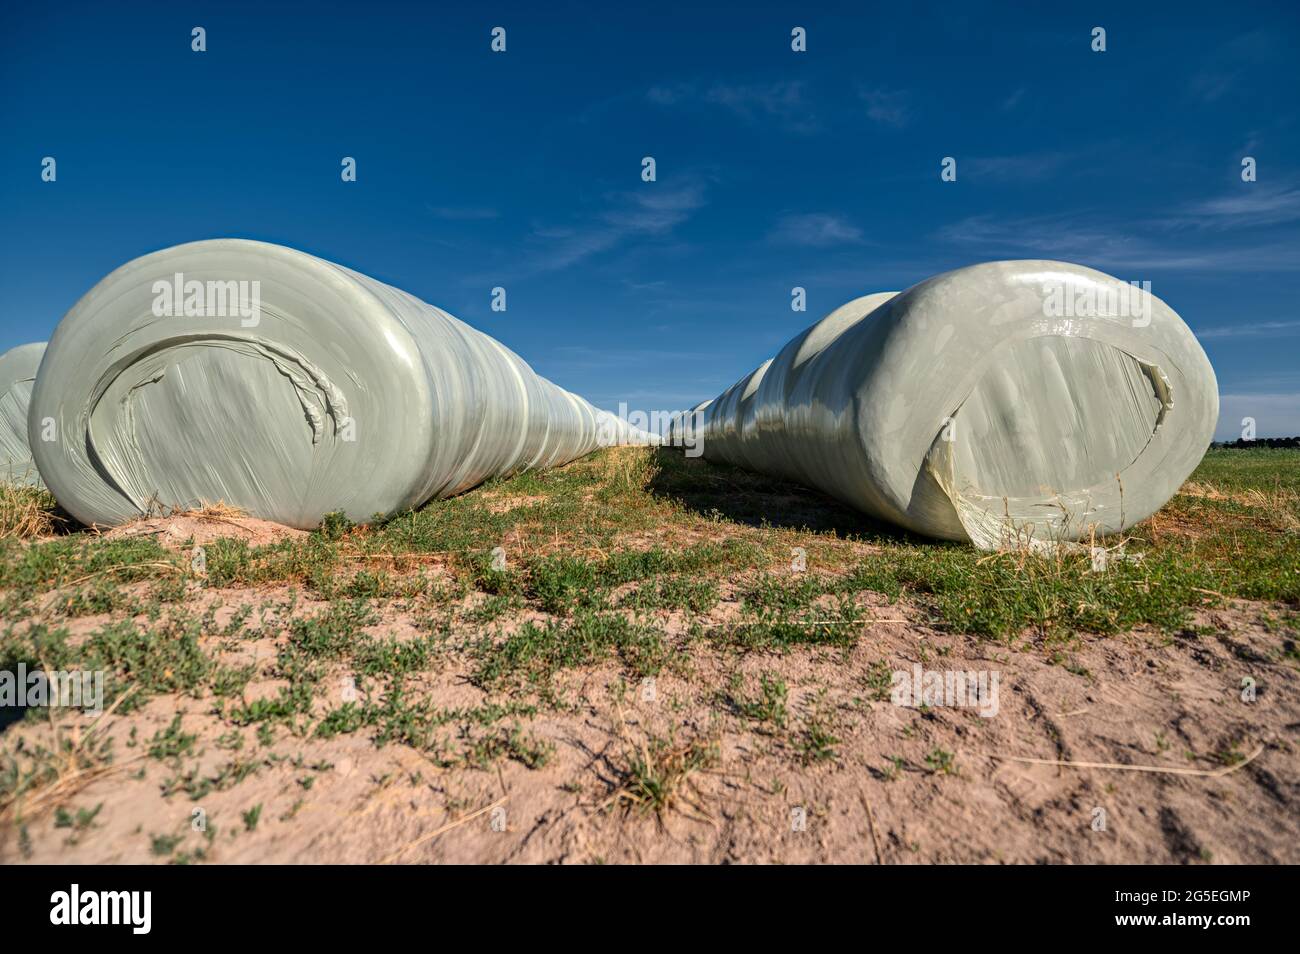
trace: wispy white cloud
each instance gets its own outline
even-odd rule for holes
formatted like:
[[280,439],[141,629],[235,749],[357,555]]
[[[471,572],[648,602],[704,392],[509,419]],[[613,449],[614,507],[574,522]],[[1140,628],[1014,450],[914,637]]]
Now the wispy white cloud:
[[705,101],[717,105],[723,106],[747,118],[759,116],[771,116],[785,118],[797,115],[802,118],[807,109],[804,97],[804,84],[800,81],[779,81],[774,83],[753,85],[717,84],[709,88],[704,95]]
[[604,208],[575,222],[535,227],[530,238],[531,251],[514,270],[516,274],[524,277],[563,270],[600,254],[611,251],[633,240],[666,237],[706,204],[705,187],[702,180],[684,180],[674,184],[665,182],[649,183],[636,190],[609,194]]
[[692,83],[676,83],[652,86],[646,93],[646,99],[651,103],[662,106],[672,106],[691,101],[697,98],[698,94],[697,86]]
[[1218,246],[1211,237],[1170,233],[1158,220],[1147,221],[1147,235],[1140,232],[1133,219],[1115,220],[1094,214],[1071,215],[999,218],[988,215],[970,216],[942,227],[934,235],[940,241],[975,250],[979,256],[1041,257],[1086,263],[1095,267],[1123,270],[1123,277],[1138,278],[1137,272],[1152,270],[1186,270],[1234,272],[1300,272],[1300,256],[1295,255],[1296,238],[1249,245]]
[[425,207],[432,214],[438,218],[451,221],[479,221],[499,218],[498,210],[484,207],[456,207],[436,206],[426,203]]
[[1131,250],[1135,240],[1123,231],[1106,228],[1079,218],[1059,216],[1018,217],[998,218],[986,214],[967,217],[941,227],[935,234],[941,241],[967,246],[980,246],[992,251],[1014,248],[1026,251],[1065,256],[1087,248],[1106,257],[1113,257]]
[[960,160],[961,174],[982,179],[1002,181],[1038,181],[1057,173],[1071,158],[1065,153],[1050,152],[999,156],[971,157]]
[[879,124],[900,128],[906,126],[911,121],[912,113],[909,94],[905,91],[882,88],[859,88],[858,95],[865,105],[868,117]]
[[683,83],[653,86],[645,94],[648,101],[659,106],[700,105],[719,107],[746,121],[774,120],[786,130],[802,133],[812,133],[822,128],[808,101],[806,84],[799,80],[754,84],[718,83],[711,84]]
[[805,213],[801,214],[788,214],[781,217],[766,237],[774,244],[819,247],[860,243],[863,239],[863,231],[840,216],[827,213]]
[[601,213],[600,218],[621,233],[636,233],[654,235],[666,233],[685,221],[704,204],[704,185],[700,182],[690,182],[671,186],[667,184],[648,184],[643,188],[617,196],[614,206]]
[[1222,195],[1188,205],[1180,214],[1165,220],[1168,224],[1227,228],[1243,226],[1264,226],[1300,220],[1300,189],[1292,185],[1268,185],[1242,182],[1240,188]]
[[1242,80],[1252,67],[1276,60],[1280,53],[1278,34],[1268,29],[1257,29],[1232,38],[1202,61],[1202,67],[1192,74],[1189,85],[1192,93],[1206,103],[1216,103],[1242,86]]
[[1194,329],[1197,337],[1203,339],[1247,337],[1287,337],[1300,334],[1300,321],[1256,321]]

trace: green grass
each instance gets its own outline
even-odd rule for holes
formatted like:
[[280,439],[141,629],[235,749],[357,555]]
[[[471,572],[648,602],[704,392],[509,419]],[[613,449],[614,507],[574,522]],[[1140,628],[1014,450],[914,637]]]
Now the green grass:
[[776,728],[784,727],[788,717],[787,701],[788,697],[788,685],[776,673],[764,673],[760,674],[759,690],[756,696],[748,696],[743,693],[741,681],[738,677],[734,680],[730,691],[723,696],[724,701],[733,711],[747,719],[760,723],[766,723]]
[[[185,554],[164,549],[152,538],[109,539],[83,532],[47,533],[59,519],[47,494],[10,494],[11,514],[0,507],[0,668],[100,669],[106,673],[106,703],[124,715],[160,693],[198,698],[223,739],[252,725],[263,749],[279,738],[366,732],[376,745],[411,745],[442,765],[482,767],[507,758],[535,768],[550,758],[549,743],[527,728],[540,710],[580,703],[564,673],[605,664],[632,678],[689,671],[692,652],[719,650],[731,656],[850,649],[864,638],[868,602],[901,601],[933,628],[1000,641],[1040,639],[1055,649],[1079,633],[1114,634],[1142,627],[1173,634],[1187,627],[1192,611],[1233,599],[1266,600],[1284,658],[1300,659],[1290,628],[1300,614],[1300,451],[1212,451],[1168,507],[1130,532],[1124,550],[1142,558],[1093,573],[1088,557],[982,553],[963,545],[923,540],[870,520],[805,489],[671,453],[629,448],[602,452],[564,468],[495,480],[475,491],[361,528],[335,517],[303,537],[257,548],[229,539],[206,544],[207,580],[194,579]],[[680,780],[705,764],[699,752],[666,743],[643,746],[627,760],[626,802],[662,811]],[[148,740],[143,750],[174,767],[169,792],[212,791],[257,771],[260,756],[238,757],[213,773],[187,769],[196,741],[175,721]],[[767,731],[788,723],[785,683],[765,673],[756,684],[711,692],[710,699]],[[90,752],[0,753],[0,799],[57,777],[56,765],[95,763]],[[280,588],[256,618],[247,606],[224,623],[193,600],[199,586]],[[455,657],[486,697],[480,705],[447,709],[428,698],[429,682]],[[825,716],[814,714],[796,728],[790,740],[808,763],[834,760],[838,740]],[[253,640],[273,640],[274,654],[254,664],[226,653]],[[863,680],[868,698],[887,696],[888,666],[881,662]],[[387,633],[380,613],[400,610],[417,632]],[[275,694],[252,696],[248,685],[263,678],[283,680]],[[296,610],[299,593],[328,603],[306,615]],[[807,552],[806,572],[791,570],[793,547]],[[340,702],[337,688],[344,679],[356,686],[356,698]],[[507,555],[506,570],[492,569],[491,552],[500,545]]]
[[1300,451],[1292,449],[1273,449],[1263,448],[1252,450],[1210,449],[1190,479],[1194,482],[1203,483],[1229,490],[1255,490],[1268,491],[1279,489],[1300,494]]
[[600,663],[617,657],[635,676],[654,675],[670,662],[672,651],[661,631],[651,625],[633,622],[623,615],[585,611],[568,620],[551,620],[543,624],[530,621],[502,639],[484,637],[472,647],[478,663],[473,675],[475,682],[487,688],[502,688],[528,683],[542,690],[548,689],[551,680],[559,671]]
[[183,756],[194,754],[194,745],[197,739],[197,734],[183,732],[181,728],[182,722],[181,714],[177,714],[167,728],[156,733],[148,744],[148,755],[159,760],[178,759]]
[[662,580],[644,583],[625,595],[619,603],[619,607],[640,610],[686,610],[697,615],[706,613],[719,603],[720,595],[717,580],[682,575],[668,577]]
[[796,739],[796,748],[802,761],[806,764],[837,761],[838,756],[837,749],[842,740],[833,734],[831,725],[819,715],[814,715],[808,719],[802,731]]
[[[474,588],[488,595],[470,621],[488,624],[527,607],[578,623],[529,633],[523,641],[556,644],[565,631],[579,644],[628,641],[623,629],[602,637],[601,614],[615,606],[636,615],[665,609],[700,616],[718,604],[724,582],[736,581],[747,621],[720,637],[744,649],[841,642],[836,628],[807,622],[817,598],[867,592],[917,600],[946,628],[1000,639],[1027,631],[1112,633],[1142,624],[1175,629],[1208,595],[1300,603],[1300,551],[1291,521],[1300,521],[1300,451],[1210,451],[1188,485],[1194,492],[1177,496],[1157,518],[1132,530],[1128,551],[1146,554],[1141,564],[1123,563],[1093,574],[1085,557],[1041,558],[981,554],[966,546],[924,541],[873,523],[809,492],[742,472],[651,451],[599,455],[558,471],[523,474],[363,529],[332,520],[305,538],[253,549],[239,541],[218,541],[206,547],[209,586],[292,584],[334,601],[419,600],[446,607]],[[149,603],[122,588],[143,579],[159,586],[153,598],[164,603],[183,561],[150,539],[109,540],[74,534],[26,545],[12,539],[0,541],[0,590],[7,619],[29,617],[37,600],[53,616],[140,613]],[[739,494],[765,514],[757,526],[702,507]],[[619,535],[673,526],[697,531],[677,543],[672,535],[648,546],[617,546]],[[433,590],[416,571],[435,553],[452,572],[451,582]],[[808,547],[811,572],[774,574],[795,541]],[[513,536],[506,571],[490,570],[490,547]],[[129,651],[126,634],[103,636],[99,645],[114,660]],[[795,523],[806,515],[834,529],[799,533]],[[530,501],[499,512],[489,504],[502,497]],[[302,631],[294,639],[330,638]],[[580,651],[559,657],[595,658]],[[854,545],[874,548],[867,558]]]
[[71,829],[70,842],[74,842],[93,827],[96,819],[103,807],[101,801],[92,808],[78,808],[74,814],[62,806],[56,807],[54,824],[55,828]]
[[610,804],[620,804],[626,809],[660,816],[684,800],[693,775],[714,765],[719,757],[716,744],[697,739],[680,743],[671,737],[665,738],[654,736],[639,745],[629,747],[625,765],[621,770],[622,782],[610,800]]

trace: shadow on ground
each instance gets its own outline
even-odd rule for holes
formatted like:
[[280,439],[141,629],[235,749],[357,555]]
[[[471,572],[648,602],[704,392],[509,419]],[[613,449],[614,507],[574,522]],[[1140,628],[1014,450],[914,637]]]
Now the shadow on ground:
[[677,501],[689,509],[704,516],[716,514],[727,520],[756,527],[765,525],[786,529],[834,533],[837,537],[900,542],[916,542],[921,539],[889,524],[875,520],[815,490],[725,465],[687,457],[677,448],[659,448],[656,452],[657,473],[646,488],[653,496]]

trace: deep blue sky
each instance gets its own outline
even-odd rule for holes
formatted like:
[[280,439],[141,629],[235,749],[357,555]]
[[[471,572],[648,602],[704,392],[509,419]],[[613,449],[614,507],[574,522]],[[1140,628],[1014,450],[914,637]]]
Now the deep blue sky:
[[[996,258],[1045,257],[1084,263],[1129,280],[1146,281],[1196,329],[1217,371],[1225,408],[1217,437],[1236,438],[1243,415],[1256,417],[1260,436],[1300,433],[1300,81],[1300,5],[1289,3],[816,4],[671,4],[632,5],[379,3],[25,4],[7,9],[0,44],[0,348],[47,338],[63,313],[106,272],[146,251],[201,238],[240,236],[292,245],[365,272],[439,305],[510,345],[544,375],[608,408],[673,409],[713,396],[815,318],[860,293],[903,288],[945,269]],[[791,286],[808,288],[808,314],[790,312]],[[958,182],[940,182],[941,157],[958,157]],[[507,28],[507,53],[489,52],[491,27]],[[790,29],[808,29],[808,53],[790,52]],[[508,312],[490,311],[490,288],[507,287]],[[57,158],[58,182],[40,181],[41,157]],[[358,182],[340,181],[341,157],[357,158]],[[206,27],[208,52],[190,51],[191,27]],[[659,181],[642,183],[640,159],[655,156]],[[1244,155],[1257,157],[1258,182],[1240,181]],[[1107,28],[1107,52],[1091,52],[1092,27]]]

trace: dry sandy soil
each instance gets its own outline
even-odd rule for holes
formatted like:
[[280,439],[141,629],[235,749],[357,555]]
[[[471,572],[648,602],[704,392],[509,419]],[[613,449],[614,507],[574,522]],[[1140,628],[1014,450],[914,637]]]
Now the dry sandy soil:
[[[1296,667],[1275,661],[1279,636],[1264,605],[1241,603],[1199,615],[1197,628],[1173,639],[1140,633],[1078,640],[1063,655],[1029,643],[1014,650],[931,630],[907,604],[863,599],[869,622],[851,650],[815,648],[742,656],[697,649],[685,670],[630,684],[614,665],[568,671],[560,682],[572,708],[541,712],[526,725],[531,741],[554,750],[540,768],[500,759],[483,768],[445,767],[411,747],[375,744],[362,732],[321,741],[279,730],[269,745],[250,727],[231,736],[204,699],[158,697],[128,716],[108,715],[118,757],[112,769],[66,799],[63,814],[46,810],[2,831],[0,861],[10,862],[395,862],[1290,862],[1300,861],[1300,700]],[[893,669],[985,670],[1000,673],[997,717],[984,718],[971,708],[909,708],[880,697],[880,660]],[[450,647],[440,666],[420,679],[421,690],[449,709],[482,703],[463,654]],[[777,674],[788,684],[786,727],[744,716],[718,698],[740,673],[742,698],[757,698],[762,674]],[[250,767],[242,781],[192,798],[162,792],[181,764],[216,778],[232,761]],[[198,742],[176,766],[136,753],[178,713]],[[263,606],[273,619],[288,591],[204,591],[196,600],[220,605],[219,624],[242,602]],[[649,809],[634,768],[639,752],[662,767],[670,795],[663,811]],[[369,631],[415,634],[421,620],[391,610]],[[232,658],[271,659],[275,640],[231,646]],[[24,723],[9,728],[37,742],[48,727]],[[250,684],[247,697],[275,694],[276,681]],[[300,599],[292,612],[307,615],[323,605]],[[1242,699],[1242,678],[1255,681],[1254,701]],[[711,615],[736,612],[726,593]],[[74,812],[97,808],[91,823],[79,825]],[[1076,763],[1112,763],[1129,768],[1086,768]],[[82,632],[108,617],[77,620]],[[642,747],[647,737],[664,743],[655,753]],[[669,631],[682,623],[663,611]],[[207,831],[194,830],[199,808]]]
[[241,540],[252,546],[260,546],[286,539],[302,538],[307,532],[269,521],[234,513],[196,511],[173,516],[143,518],[109,530],[103,535],[109,539],[123,539],[143,537],[153,537],[165,548],[176,550],[195,545],[202,546],[218,539],[229,538]]

